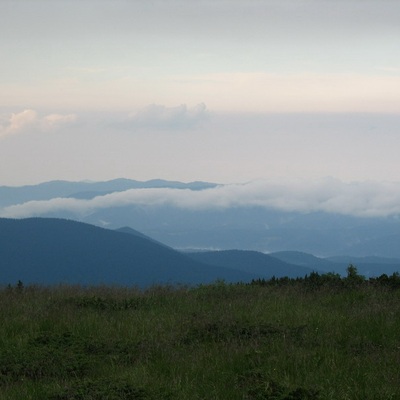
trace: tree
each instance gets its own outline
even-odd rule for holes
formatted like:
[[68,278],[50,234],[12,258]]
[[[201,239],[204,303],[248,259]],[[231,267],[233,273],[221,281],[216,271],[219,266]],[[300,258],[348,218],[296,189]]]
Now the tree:
[[359,275],[357,269],[354,265],[350,264],[347,269],[347,275],[346,282],[350,284],[352,286],[358,285],[364,282],[365,281],[365,277],[361,275]]

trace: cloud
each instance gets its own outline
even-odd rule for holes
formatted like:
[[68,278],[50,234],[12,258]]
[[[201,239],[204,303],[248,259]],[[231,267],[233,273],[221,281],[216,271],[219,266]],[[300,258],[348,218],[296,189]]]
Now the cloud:
[[66,125],[70,124],[76,121],[78,117],[74,114],[69,114],[65,115],[59,114],[51,114],[42,118],[41,122],[41,126],[45,129],[47,130],[58,129],[63,126]]
[[34,110],[28,109],[18,113],[12,113],[9,118],[4,118],[0,127],[0,135],[2,134],[4,135],[17,133],[29,127],[34,126],[37,122],[38,118],[37,114]]
[[168,107],[161,105],[152,104],[142,109],[135,113],[130,114],[127,123],[128,127],[143,128],[155,128],[161,130],[171,130],[193,128],[206,119],[208,115],[205,104],[202,103],[190,108],[185,104],[175,107]]
[[51,114],[41,117],[38,114],[35,110],[27,109],[18,113],[13,113],[9,116],[4,117],[0,119],[0,137],[32,131],[50,131],[58,129],[65,125],[69,124],[77,120],[76,114],[69,114],[65,115],[59,114]]
[[114,207],[133,205],[149,207],[156,207],[166,205],[189,210],[224,209],[230,207],[248,207],[257,206],[275,209],[283,211],[308,213],[313,212],[324,212],[363,217],[385,217],[400,214],[400,183],[389,183],[365,182],[345,183],[332,178],[310,182],[296,181],[284,183],[278,183],[263,181],[257,181],[244,184],[221,185],[214,188],[198,191],[192,191],[188,189],[156,188],[144,189],[135,189],[99,196],[89,200],[66,198],[57,198],[45,201],[32,201],[22,204],[6,207],[0,213],[1,217],[20,218],[50,214],[55,215],[59,212],[68,212],[81,216],[88,215],[98,210]]

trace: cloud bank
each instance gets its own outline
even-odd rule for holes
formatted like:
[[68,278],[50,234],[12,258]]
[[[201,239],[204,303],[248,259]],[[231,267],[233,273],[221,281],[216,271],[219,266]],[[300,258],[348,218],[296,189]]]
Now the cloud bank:
[[165,205],[190,210],[223,209],[230,207],[246,207],[259,206],[289,212],[300,212],[304,213],[319,212],[335,213],[363,217],[386,217],[400,214],[400,183],[388,183],[366,182],[346,183],[330,178],[312,182],[302,182],[298,181],[284,184],[259,181],[242,184],[221,185],[211,189],[196,191],[169,188],[133,189],[100,196],[87,200],[68,198],[57,198],[46,201],[32,201],[22,204],[7,207],[0,211],[0,217],[20,218],[50,214],[54,215],[60,212],[68,212],[81,216],[88,215],[102,209],[132,205],[157,207]]
[[127,126],[133,128],[154,128],[158,130],[171,130],[193,128],[206,119],[208,115],[205,104],[202,103],[190,108],[185,104],[175,107],[167,107],[163,105],[152,104],[142,109],[135,113],[131,113],[126,123]]
[[5,136],[33,131],[37,131],[46,132],[59,129],[64,126],[76,121],[77,117],[75,114],[51,114],[43,116],[39,116],[35,110],[27,109],[18,113],[12,113],[11,115],[0,118],[0,138]]

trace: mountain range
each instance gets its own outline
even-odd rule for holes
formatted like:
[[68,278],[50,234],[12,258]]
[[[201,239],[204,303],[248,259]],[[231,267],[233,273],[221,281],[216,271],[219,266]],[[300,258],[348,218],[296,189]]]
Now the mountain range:
[[[347,259],[323,259],[307,254],[296,252],[283,252],[268,254],[252,251],[235,250],[198,252],[179,252],[137,231],[127,227],[116,230],[107,229],[76,221],[52,218],[0,219],[0,285],[12,284],[20,280],[25,283],[46,285],[64,284],[97,285],[101,284],[146,287],[156,284],[182,284],[191,285],[204,284],[220,280],[228,282],[248,282],[253,279],[277,277],[301,277],[314,271],[322,273],[327,272],[344,273]],[[361,273],[365,272],[364,266],[367,265],[369,275],[379,275],[384,272],[389,273],[400,270],[400,260],[374,259],[360,260]]]
[[16,187],[12,186],[0,186],[0,208],[9,206],[15,204],[21,204],[30,201],[50,200],[56,198],[65,198],[88,199],[116,192],[120,192],[132,189],[159,188],[169,188],[180,189],[201,190],[217,186],[217,184],[204,182],[196,182],[186,183],[156,179],[143,182],[129,179],[121,178],[103,182],[92,182],[88,181],[78,182],[63,181],[61,180],[45,182],[35,185],[29,185]]
[[61,283],[90,285],[107,284],[114,284],[130,286],[147,286],[155,284],[193,284],[206,283],[221,279],[231,282],[251,280],[254,276],[243,271],[211,266],[196,261],[189,257],[166,246],[159,244],[140,235],[110,230],[75,221],[49,218],[31,218],[17,220],[0,218],[0,284],[7,284],[20,280],[25,283],[50,284],[57,284]]
[[[232,205],[212,207],[180,206],[180,199],[185,199],[189,192],[207,196],[210,191],[217,190],[225,185],[207,182],[194,182],[186,183],[156,179],[144,182],[127,179],[116,179],[105,182],[78,182],[56,181],[21,187],[0,186],[0,217],[13,218],[38,217],[70,219],[115,230],[124,227],[136,230],[154,241],[179,250],[239,250],[254,251],[282,256],[282,252],[297,252],[296,261],[300,265],[321,270],[334,268],[344,274],[346,263],[352,262],[361,266],[368,276],[382,270],[382,264],[389,271],[397,267],[400,256],[400,219],[396,217],[361,217],[324,212],[295,212],[257,205],[248,206]],[[305,265],[300,253],[318,256],[310,260]],[[173,192],[176,202],[167,201],[167,195]],[[144,196],[152,193],[152,201]],[[292,258],[288,261],[285,255],[283,261],[292,263]]]

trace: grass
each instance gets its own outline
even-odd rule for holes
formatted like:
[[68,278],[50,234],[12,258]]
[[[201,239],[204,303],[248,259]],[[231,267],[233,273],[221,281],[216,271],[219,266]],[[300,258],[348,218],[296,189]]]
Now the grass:
[[159,286],[143,291],[132,288],[102,287],[87,288],[66,286],[53,287],[17,286],[0,289],[0,398],[6,400],[39,400],[156,399],[303,400],[348,399],[371,400],[400,399],[400,290],[389,285],[360,282],[356,285],[348,285],[345,278],[328,285],[312,285],[302,280],[277,281],[230,285],[221,282],[196,288]]

